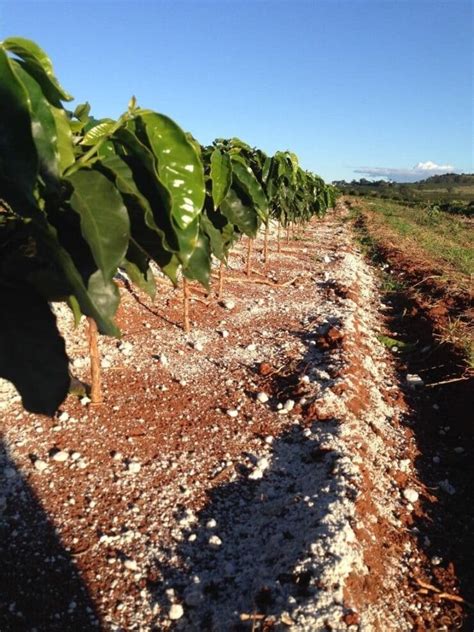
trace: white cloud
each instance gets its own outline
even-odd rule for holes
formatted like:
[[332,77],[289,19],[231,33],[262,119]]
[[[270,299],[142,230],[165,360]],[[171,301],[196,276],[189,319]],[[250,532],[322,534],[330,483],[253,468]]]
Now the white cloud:
[[405,182],[420,180],[431,176],[455,172],[454,165],[444,164],[438,164],[432,161],[419,162],[411,168],[398,168],[376,167],[360,167],[353,172],[372,178],[385,178],[396,181]]

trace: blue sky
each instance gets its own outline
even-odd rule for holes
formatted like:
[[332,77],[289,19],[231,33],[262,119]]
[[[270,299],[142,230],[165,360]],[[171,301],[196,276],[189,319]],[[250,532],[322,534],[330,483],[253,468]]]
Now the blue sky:
[[117,116],[126,109],[130,95],[135,94],[140,105],[168,114],[205,145],[217,137],[236,136],[271,153],[281,148],[296,151],[303,167],[319,173],[327,180],[368,176],[407,179],[449,170],[473,172],[473,29],[472,2],[464,0],[132,0],[100,1],[0,0],[0,39],[14,34],[33,39],[49,53],[60,81],[79,103],[88,100],[96,117]]

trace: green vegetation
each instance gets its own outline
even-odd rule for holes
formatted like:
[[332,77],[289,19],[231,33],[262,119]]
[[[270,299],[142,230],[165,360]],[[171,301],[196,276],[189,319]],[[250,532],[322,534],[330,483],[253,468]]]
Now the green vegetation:
[[427,252],[433,259],[449,263],[458,272],[465,275],[472,275],[474,271],[473,228],[467,219],[453,216],[434,207],[429,207],[418,209],[389,201],[379,200],[377,201],[368,201],[367,206],[376,212],[374,216],[374,221],[381,221],[401,236],[409,240]]
[[283,150],[270,157],[238,139],[218,139],[205,148],[166,115],[138,107],[134,97],[118,120],[93,118],[89,104],[78,105],[72,112],[62,105],[73,99],[56,80],[50,58],[32,41],[15,37],[0,42],[0,303],[9,307],[0,312],[0,375],[15,383],[27,408],[35,412],[54,412],[69,389],[68,359],[48,303],[57,300],[67,301],[77,319],[86,314],[91,330],[114,336],[121,335],[114,318],[121,300],[116,275],[119,269],[125,271],[132,282],[154,298],[156,285],[150,265],[152,261],[175,285],[182,276],[185,296],[188,279],[209,287],[213,257],[225,263],[231,246],[244,234],[251,240],[272,218],[286,228],[321,214],[336,201],[336,190],[316,175],[302,169],[295,154]]
[[443,211],[457,214],[474,215],[474,174],[444,174],[446,175],[433,176],[425,180],[413,183],[404,183],[388,182],[383,180],[371,181],[364,178],[350,182],[339,181],[332,183],[342,192],[347,195],[396,201],[415,208],[421,208],[432,205],[437,206]]

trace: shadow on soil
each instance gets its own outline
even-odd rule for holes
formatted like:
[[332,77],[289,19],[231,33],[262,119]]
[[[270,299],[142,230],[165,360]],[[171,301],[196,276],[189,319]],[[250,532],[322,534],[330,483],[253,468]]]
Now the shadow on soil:
[[[266,469],[259,480],[251,480],[248,475],[255,470],[255,457],[248,455],[249,467],[238,472],[238,479],[208,491],[208,503],[192,520],[183,508],[178,508],[176,517],[181,526],[183,538],[173,550],[164,550],[156,562],[156,580],[149,583],[150,593],[167,614],[172,601],[184,602],[186,615],[176,629],[207,631],[214,630],[243,631],[262,629],[285,613],[290,615],[297,606],[302,606],[319,592],[328,589],[337,594],[338,585],[327,585],[327,578],[320,576],[323,563],[326,569],[338,563],[338,550],[326,551],[321,543],[331,533],[338,531],[351,518],[342,512],[335,518],[334,503],[337,498],[357,494],[337,473],[344,466],[337,451],[326,448],[324,443],[337,432],[336,421],[313,427],[314,434],[308,437],[302,428],[295,425],[272,443],[272,465]],[[261,619],[241,621],[239,616],[256,614],[268,617],[263,625]],[[175,594],[166,593],[172,587]]]
[[[474,549],[472,541],[474,530],[474,426],[472,414],[474,407],[473,379],[462,380],[465,369],[463,358],[450,347],[439,342],[434,334],[432,321],[417,304],[403,293],[387,294],[386,303],[392,311],[386,321],[393,335],[409,345],[410,351],[399,356],[397,364],[401,384],[406,385],[405,378],[407,373],[419,375],[426,386],[415,389],[405,389],[405,395],[411,409],[408,422],[414,433],[420,454],[416,463],[421,481],[436,498],[433,502],[424,501],[425,517],[416,520],[415,525],[420,531],[420,544],[432,562],[430,572],[432,583],[447,592],[455,592],[458,584],[462,596],[469,602],[474,603]],[[453,603],[451,628],[472,631],[474,622],[473,611]]]
[[100,629],[94,605],[70,555],[64,548],[54,527],[35,495],[11,458],[4,443],[0,441],[0,587],[0,631],[5,632],[44,632],[87,631]]

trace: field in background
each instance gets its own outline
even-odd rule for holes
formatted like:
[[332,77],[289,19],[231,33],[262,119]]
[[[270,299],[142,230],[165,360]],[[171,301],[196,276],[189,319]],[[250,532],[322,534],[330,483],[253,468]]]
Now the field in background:
[[386,263],[390,271],[384,282],[387,288],[418,294],[418,302],[430,315],[442,340],[451,343],[463,353],[469,366],[474,366],[474,357],[472,327],[472,283],[474,275],[474,254],[473,249],[474,219],[445,212],[436,207],[412,207],[388,200],[347,197],[347,201],[359,232],[359,238],[369,255]]

